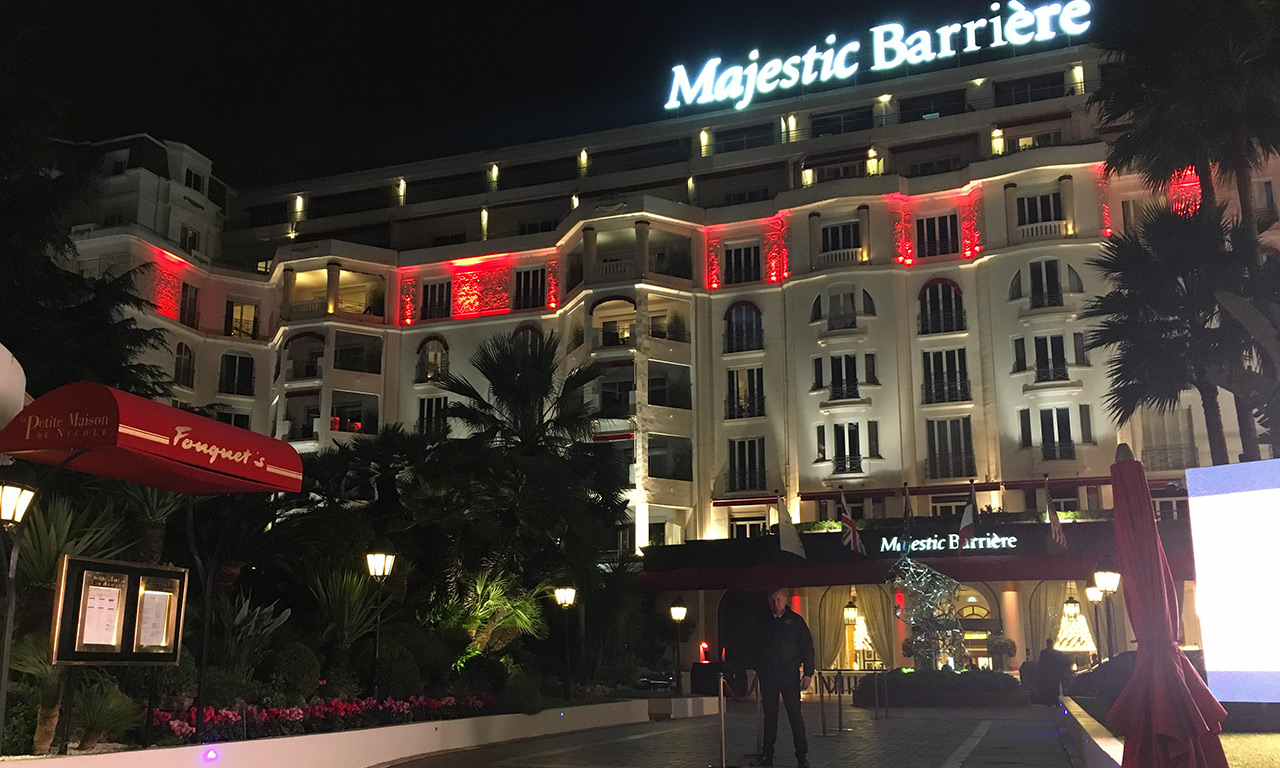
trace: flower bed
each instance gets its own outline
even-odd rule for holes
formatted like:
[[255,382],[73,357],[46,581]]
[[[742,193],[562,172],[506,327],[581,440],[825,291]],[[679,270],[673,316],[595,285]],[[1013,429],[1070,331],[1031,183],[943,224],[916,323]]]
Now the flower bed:
[[[492,703],[494,697],[484,694],[478,696],[446,697],[439,699],[416,695],[405,700],[368,698],[348,701],[336,699],[302,707],[272,708],[249,705],[242,710],[204,708],[205,741],[226,741],[321,733],[425,721],[464,718],[489,713],[484,710]],[[191,708],[181,714],[158,710],[153,713],[153,724],[169,731],[171,743],[193,743],[197,710]]]

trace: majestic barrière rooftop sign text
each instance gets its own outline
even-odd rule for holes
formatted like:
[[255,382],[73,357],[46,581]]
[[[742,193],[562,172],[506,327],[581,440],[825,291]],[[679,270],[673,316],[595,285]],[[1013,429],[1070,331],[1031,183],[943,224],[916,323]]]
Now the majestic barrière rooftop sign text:
[[[1018,46],[1054,40],[1059,35],[1081,35],[1091,27],[1089,0],[1074,0],[1031,7],[1018,0],[1010,0],[1002,13],[1002,3],[992,3],[993,16],[944,25],[934,30],[918,30],[909,34],[900,23],[881,24],[870,28],[872,71],[883,72],[908,64],[922,64],[1007,45]],[[721,68],[722,58],[709,59],[692,80],[686,66],[676,65],[666,109],[731,102],[737,110],[748,106],[757,94],[768,94],[804,85],[849,80],[859,71],[858,54],[864,49],[860,40],[839,43],[836,34],[825,37],[825,50],[814,44],[805,53],[761,61],[759,49],[748,53],[749,64]]]

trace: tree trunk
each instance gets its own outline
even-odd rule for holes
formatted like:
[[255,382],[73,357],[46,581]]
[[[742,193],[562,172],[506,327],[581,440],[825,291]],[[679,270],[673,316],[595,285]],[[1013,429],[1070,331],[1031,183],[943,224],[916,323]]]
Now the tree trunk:
[[82,751],[91,750],[96,747],[105,735],[105,732],[98,730],[86,730],[82,736],[77,748]]
[[48,755],[52,746],[60,715],[60,707],[58,703],[47,705],[43,703],[38,706],[36,718],[36,726],[33,741],[33,755]]
[[1234,401],[1238,428],[1242,445],[1241,460],[1247,462],[1261,460],[1261,455],[1256,423],[1253,408],[1238,395],[1234,395]]
[[[1233,170],[1236,182],[1241,221],[1240,229],[1244,234],[1243,242],[1233,243],[1234,247],[1247,257],[1250,264],[1262,266],[1261,250],[1258,245],[1258,233],[1252,182],[1252,167],[1245,163],[1244,166]],[[1245,137],[1240,137],[1240,143],[1248,142]]]
[[1202,160],[1195,164],[1194,168],[1198,178],[1200,191],[1200,209],[1212,211],[1216,205],[1216,193],[1212,173],[1212,165],[1206,161]]
[[140,537],[135,552],[135,556],[138,562],[146,564],[158,564],[161,560],[166,530],[165,522],[139,521]]
[[1211,461],[1214,466],[1229,464],[1229,455],[1225,438],[1222,417],[1217,397],[1218,389],[1214,384],[1202,378],[1200,383],[1195,386],[1199,392],[1205,418],[1210,450]]

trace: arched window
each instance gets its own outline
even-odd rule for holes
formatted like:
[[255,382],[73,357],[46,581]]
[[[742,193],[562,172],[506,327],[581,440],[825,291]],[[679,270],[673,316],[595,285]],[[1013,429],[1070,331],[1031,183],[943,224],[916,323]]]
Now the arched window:
[[816,322],[821,320],[823,316],[822,311],[822,298],[820,295],[815,298],[811,307],[810,318],[810,322]]
[[194,356],[190,347],[184,343],[179,342],[176,349],[174,375],[174,381],[175,385],[187,388],[194,388]]
[[876,316],[876,310],[875,303],[870,293],[866,289],[862,290],[863,310],[863,314],[869,316]]
[[513,331],[512,336],[513,341],[519,345],[523,345],[525,352],[533,352],[536,347],[543,339],[543,333],[540,327],[530,324],[526,324],[518,327]]
[[857,307],[856,303],[857,293],[856,287],[850,284],[837,284],[830,287],[828,294],[829,316],[828,329],[833,330],[857,328]]
[[1008,301],[1020,300],[1023,296],[1023,288],[1021,275],[1021,271],[1019,270],[1013,274],[1009,285],[1008,296]]
[[424,340],[418,351],[418,358],[416,367],[415,382],[420,383],[439,380],[448,374],[449,368],[449,359],[448,346],[444,339],[438,336],[431,336]]
[[1067,288],[1068,292],[1077,293],[1082,293],[1084,289],[1082,280],[1078,272],[1071,266],[1067,265],[1068,279]]
[[725,314],[725,352],[736,352],[763,349],[762,317],[759,308],[749,302],[734,303]]
[[254,359],[246,353],[229,352],[222,356],[218,393],[249,396],[254,395]]
[[964,331],[967,327],[960,289],[956,283],[946,278],[938,278],[927,282],[920,292],[919,332],[921,335]]

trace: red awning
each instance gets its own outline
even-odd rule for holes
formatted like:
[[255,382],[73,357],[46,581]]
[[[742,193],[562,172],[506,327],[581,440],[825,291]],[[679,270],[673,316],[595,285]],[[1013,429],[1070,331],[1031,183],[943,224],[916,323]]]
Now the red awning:
[[59,464],[79,448],[86,451],[69,464],[71,470],[186,494],[300,491],[302,475],[298,453],[287,443],[95,383],[83,382],[61,386],[30,403],[0,433],[0,451],[14,457],[51,465]]

